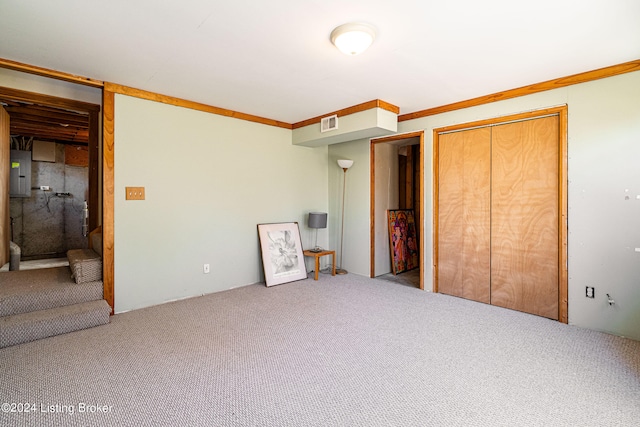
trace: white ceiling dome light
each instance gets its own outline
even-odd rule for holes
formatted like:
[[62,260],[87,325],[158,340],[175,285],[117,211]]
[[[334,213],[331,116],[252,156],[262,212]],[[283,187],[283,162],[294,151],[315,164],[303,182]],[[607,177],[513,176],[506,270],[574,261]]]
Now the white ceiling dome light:
[[347,23],[335,28],[332,32],[330,38],[332,43],[342,52],[348,55],[357,55],[365,51],[373,42],[376,36],[375,29],[370,25],[362,23]]

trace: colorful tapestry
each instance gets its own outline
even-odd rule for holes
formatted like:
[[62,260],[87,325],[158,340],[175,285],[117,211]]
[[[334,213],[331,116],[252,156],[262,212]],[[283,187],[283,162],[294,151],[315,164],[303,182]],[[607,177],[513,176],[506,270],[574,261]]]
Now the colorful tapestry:
[[392,270],[394,275],[402,272],[411,270],[419,267],[419,260],[417,236],[413,209],[406,210],[388,210],[388,217]]

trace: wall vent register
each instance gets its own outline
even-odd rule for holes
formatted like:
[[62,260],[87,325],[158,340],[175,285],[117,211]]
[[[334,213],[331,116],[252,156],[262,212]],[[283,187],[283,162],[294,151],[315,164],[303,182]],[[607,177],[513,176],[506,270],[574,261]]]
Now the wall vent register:
[[337,115],[334,114],[334,115],[326,117],[321,119],[321,133],[338,129],[338,119]]

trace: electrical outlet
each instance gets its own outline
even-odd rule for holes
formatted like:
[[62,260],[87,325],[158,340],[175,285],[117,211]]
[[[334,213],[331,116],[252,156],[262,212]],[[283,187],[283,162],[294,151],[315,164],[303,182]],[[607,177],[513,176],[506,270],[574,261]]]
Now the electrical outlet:
[[587,286],[586,288],[586,292],[585,296],[588,298],[595,298],[595,289],[596,288]]
[[204,264],[203,266],[203,270],[204,274],[206,274],[210,273],[210,264]]

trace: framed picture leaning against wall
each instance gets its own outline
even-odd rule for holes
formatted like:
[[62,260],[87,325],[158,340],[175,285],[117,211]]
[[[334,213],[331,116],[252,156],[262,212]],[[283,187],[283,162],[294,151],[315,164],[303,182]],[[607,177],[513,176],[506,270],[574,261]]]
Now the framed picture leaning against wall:
[[308,278],[304,258],[299,227],[297,222],[285,223],[258,224],[258,232],[266,287]]

